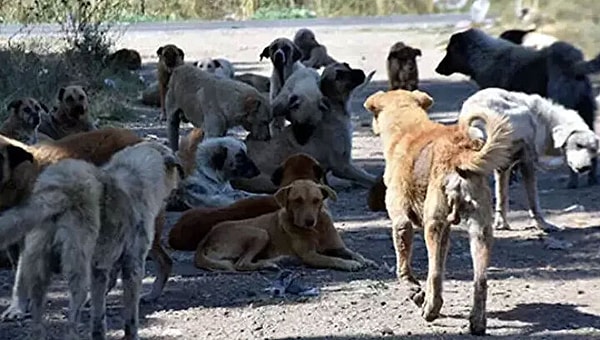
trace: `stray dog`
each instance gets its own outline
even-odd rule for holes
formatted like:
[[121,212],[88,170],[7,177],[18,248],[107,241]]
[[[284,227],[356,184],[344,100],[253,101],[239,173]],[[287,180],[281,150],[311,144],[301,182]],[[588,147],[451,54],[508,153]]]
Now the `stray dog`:
[[270,90],[270,78],[261,75],[250,73],[246,73],[239,75],[234,75],[234,79],[243,82],[252,86],[256,88],[259,92],[268,94]]
[[141,56],[138,51],[132,49],[128,49],[125,48],[118,50],[108,56],[106,60],[108,64],[114,67],[122,68],[130,70],[136,70],[140,69],[142,65],[142,61]]
[[[474,273],[474,300],[470,316],[470,333],[482,336],[486,331],[487,268],[493,239],[491,197],[486,177],[496,169],[505,166],[510,161],[511,125],[505,117],[488,116],[479,112],[460,117],[458,124],[449,126],[430,121],[426,111],[433,103],[432,98],[422,91],[395,90],[386,92],[379,91],[366,99],[364,106],[373,113],[380,128],[385,160],[384,182],[387,188],[385,200],[388,213],[392,222],[392,233],[397,260],[396,267],[398,279],[414,287],[416,292],[410,297],[422,310],[422,317],[430,322],[438,318],[443,303],[442,286],[449,241],[450,226],[462,220],[468,222]],[[413,231],[415,227],[424,229],[424,237],[428,254],[428,272],[426,289],[422,290],[411,269],[411,260]],[[484,120],[487,140],[473,139],[469,136],[479,129],[470,128],[470,123],[476,119]]]
[[[582,52],[566,42],[557,42],[538,51],[514,44],[506,40],[492,37],[477,29],[471,29],[455,34],[450,38],[445,56],[436,68],[436,72],[443,75],[449,75],[456,72],[464,74],[472,78],[481,88],[496,87],[511,91],[537,94],[578,112],[590,129],[594,131],[596,104],[588,74],[600,71],[600,55],[589,61],[585,61]],[[597,184],[596,171],[598,158],[594,158],[588,180],[589,185]],[[566,187],[575,188],[578,184],[578,175],[573,171]]]
[[249,180],[237,180],[232,182],[234,187],[251,192],[273,193],[277,188],[270,182],[269,175],[273,173],[278,165],[291,155],[302,152],[310,155],[316,159],[326,172],[332,171],[335,176],[353,181],[365,187],[370,187],[375,181],[376,177],[355,166],[351,158],[352,147],[352,126],[349,113],[346,108],[349,99],[352,92],[357,92],[366,86],[374,74],[373,71],[367,78],[362,70],[351,68],[347,63],[338,63],[327,66],[321,75],[320,88],[321,92],[328,100],[330,104],[330,110],[328,114],[324,115],[321,122],[316,128],[306,144],[301,146],[296,140],[292,125],[285,127],[282,133],[267,142],[258,141],[247,138],[245,142],[248,148],[248,153],[261,171],[261,175]]
[[[269,46],[265,47],[260,55],[260,62],[263,58],[269,58],[273,64],[273,68],[270,80],[269,100],[272,105],[288,78],[297,70],[305,67],[300,61],[302,57],[302,53],[298,47],[290,40],[286,38],[277,38],[269,44]],[[285,126],[285,117],[277,117],[273,122],[271,129],[273,135],[278,134]]]
[[184,51],[175,45],[171,44],[167,44],[158,48],[156,52],[159,58],[157,66],[158,87],[161,111],[159,116],[159,120],[163,121],[167,119],[165,104],[165,100],[170,78],[172,73],[175,68],[184,64],[184,58],[185,56]]
[[154,236],[154,221],[164,204],[166,198],[177,184],[179,167],[176,158],[168,147],[154,142],[142,142],[117,152],[102,169],[81,160],[64,160],[49,166],[40,174],[30,197],[23,204],[5,211],[0,217],[1,248],[25,236],[25,247],[19,259],[16,282],[31,300],[33,339],[45,339],[45,330],[42,322],[46,293],[52,270],[53,256],[60,256],[61,269],[69,281],[70,296],[67,339],[80,339],[77,330],[91,277],[92,313],[92,339],[104,339],[106,332],[106,295],[110,273],[115,266],[121,271],[124,288],[123,300],[126,339],[138,339],[139,318],[138,313],[140,293],[144,271],[144,264]]
[[[173,202],[170,202],[170,206],[185,207],[183,210],[196,207],[220,207],[228,205],[239,199],[247,197],[251,194],[231,188],[230,180],[236,178],[251,178],[259,175],[259,170],[247,154],[244,142],[234,137],[229,136],[206,139],[189,151],[185,150],[178,151],[182,158],[193,159],[195,163],[195,167],[185,166],[190,173],[180,183],[174,194]],[[193,155],[182,155],[193,151]]]
[[249,132],[252,137],[258,140],[270,140],[269,125],[273,118],[268,100],[252,86],[232,79],[221,78],[190,65],[183,65],[176,68],[172,73],[166,98],[167,122],[167,133],[170,145],[176,152],[178,148],[179,138],[179,126],[182,118],[187,120],[197,127],[202,128],[206,138],[221,137],[225,135],[228,129],[240,125]]
[[281,208],[274,212],[244,220],[223,222],[213,227],[199,245],[196,254],[195,263],[197,267],[210,270],[247,271],[265,269],[279,269],[278,261],[292,257],[300,260],[308,266],[319,268],[329,268],[348,271],[353,271],[361,269],[368,265],[377,266],[374,262],[365,258],[361,255],[346,248],[334,227],[333,222],[324,205],[325,198],[336,199],[336,193],[328,186],[309,180],[297,180],[278,190],[274,196]]
[[305,66],[311,68],[318,69],[337,62],[335,59],[328,55],[326,47],[318,43],[313,32],[309,29],[303,28],[298,30],[295,34],[293,42],[299,48],[302,53],[301,63]]
[[391,90],[402,89],[410,91],[418,89],[418,84],[419,80],[418,71],[416,60],[417,56],[421,56],[422,54],[420,49],[410,47],[402,42],[396,42],[390,49],[387,59],[387,70],[389,89]]
[[9,114],[6,120],[0,127],[0,134],[19,141],[23,143],[31,145],[37,143],[37,130],[42,114],[48,114],[48,110],[46,106],[33,98],[27,97],[26,98],[16,99],[9,103],[7,107]]
[[[519,167],[523,177],[523,183],[529,206],[529,214],[538,229],[549,231],[557,228],[544,219],[539,204],[535,168],[538,163],[538,157],[545,155],[549,149],[558,149],[563,152],[570,168],[576,173],[580,173],[590,169],[598,150],[598,137],[573,110],[569,110],[538,95],[531,95],[494,88],[488,88],[477,92],[464,102],[461,110],[460,115],[468,115],[474,112],[484,110],[493,114],[508,117],[514,128],[512,137],[514,145],[512,149],[512,160],[521,163]],[[510,229],[506,217],[508,206],[508,182],[511,171],[510,167],[495,170],[496,203],[494,227],[498,229]]]
[[323,119],[323,115],[328,114],[330,107],[329,101],[321,92],[319,86],[320,80],[320,76],[314,69],[308,68],[298,69],[287,80],[279,93],[272,102],[272,107],[273,115],[279,117],[285,117],[291,124],[292,131],[297,142],[301,145],[305,145]]
[[533,29],[525,30],[515,29],[507,30],[500,34],[499,38],[509,41],[522,46],[532,48],[536,50],[540,50],[553,44],[554,43],[560,41],[555,37],[547,34],[536,32],[536,28],[531,28]]
[[[213,226],[221,222],[246,219],[277,211],[280,207],[272,195],[261,195],[240,199],[227,206],[216,208],[201,207],[188,210],[183,214],[170,231],[169,236],[169,244],[173,249],[189,251],[195,250],[200,242]],[[274,172],[271,178],[273,184],[280,188],[286,186],[299,179],[312,180],[317,183],[325,184],[325,173],[316,160],[308,155],[300,153],[291,156]]]
[[218,77],[231,79],[234,78],[235,70],[231,62],[225,59],[221,58],[211,59],[213,58],[206,58],[202,60],[196,62],[195,61],[193,65],[197,67],[206,72],[213,73]]
[[89,106],[88,96],[82,86],[71,85],[59,89],[57,98],[58,100],[58,107],[53,110],[50,114],[41,114],[38,129],[38,137],[42,140],[57,140],[69,135],[81,132],[96,130],[97,128],[94,124],[88,110]]

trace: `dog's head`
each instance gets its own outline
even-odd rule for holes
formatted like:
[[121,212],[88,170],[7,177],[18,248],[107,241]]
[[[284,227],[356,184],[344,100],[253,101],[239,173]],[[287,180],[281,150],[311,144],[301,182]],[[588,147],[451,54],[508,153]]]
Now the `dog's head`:
[[83,86],[71,85],[60,88],[57,97],[59,105],[58,115],[57,119],[69,125],[75,124],[83,120],[87,119],[87,115],[89,106],[88,96]]
[[263,50],[259,57],[262,62],[262,58],[269,58],[277,70],[281,71],[285,65],[291,65],[302,58],[302,53],[298,47],[290,40],[286,38],[277,38],[266,47]]
[[[578,173],[582,173],[591,169],[592,161],[597,155],[599,142],[598,138],[594,132],[588,129],[583,129],[577,130],[571,129],[567,126],[563,126],[559,125],[553,129],[552,133],[554,141],[554,146],[563,150],[564,151],[568,166],[574,171]],[[571,112],[572,114],[576,114],[575,112]]]
[[271,182],[278,187],[284,187],[299,179],[304,179],[311,180],[317,183],[326,184],[326,173],[317,160],[305,153],[298,153],[288,157],[273,173],[271,177]]
[[402,62],[415,61],[417,57],[422,55],[421,50],[417,48],[413,48],[407,45],[402,42],[398,42],[391,46],[388,56],[388,60],[394,59],[398,60]]
[[243,103],[242,103],[244,114],[241,125],[248,131],[251,132],[249,138],[256,140],[266,141],[271,139],[269,126],[273,118],[271,107],[265,95],[262,94],[255,90],[251,93],[247,93],[243,98]]
[[226,137],[210,138],[201,143],[200,147],[206,147],[210,152],[210,166],[215,170],[224,174],[224,178],[228,180],[238,178],[252,178],[259,175],[260,171],[254,162],[248,157],[245,143],[233,137],[228,136]]
[[535,27],[534,29],[527,30],[515,29],[507,30],[503,32],[499,35],[499,38],[509,41],[515,44],[521,45],[523,42],[524,37],[530,33],[536,31]]
[[28,129],[34,130],[39,124],[40,122],[40,115],[48,112],[48,108],[43,104],[33,98],[27,97],[14,100],[8,104],[7,108],[11,115],[13,117],[22,123],[22,125]]
[[36,166],[34,160],[34,156],[24,148],[5,142],[0,135],[0,212],[19,203],[30,194],[35,178],[36,171],[35,170]]
[[459,32],[452,35],[446,47],[446,54],[438,65],[435,70],[439,74],[448,76],[454,73],[461,73],[467,75],[472,75],[472,70],[469,62],[471,53],[477,53],[474,47],[474,41],[481,38],[486,34],[476,29],[470,29],[465,31]]
[[159,62],[161,62],[166,66],[171,69],[184,63],[184,51],[175,45],[171,44],[167,44],[158,48],[156,52],[159,58]]
[[320,88],[322,93],[331,100],[345,102],[346,100],[354,89],[365,82],[366,77],[364,72],[359,69],[353,69],[346,63],[334,63],[325,67],[321,75]]
[[[364,107],[373,114],[375,128],[381,131],[381,127],[384,125],[388,125],[389,122],[381,124],[382,119],[388,119],[383,117],[382,112],[390,112],[389,119],[392,120],[397,120],[403,109],[410,109],[416,107],[426,110],[433,104],[433,99],[426,93],[419,90],[408,91],[406,90],[399,89],[385,92],[383,91],[378,91],[367,98],[364,104]],[[399,112],[395,112],[397,108]]]
[[[316,39],[315,34],[311,30],[306,28],[303,28],[298,30],[295,34],[293,41],[299,49],[305,53],[316,47],[320,46]],[[305,55],[304,58],[309,57]]]
[[195,61],[193,65],[204,71],[210,73],[214,74],[219,77],[224,78],[228,76],[225,73],[224,66],[219,59],[206,58],[196,62]]
[[305,180],[301,179],[293,182],[289,185],[281,188],[274,194],[275,199],[281,207],[285,209],[287,217],[292,225],[302,228],[310,229],[315,227],[318,221],[318,217],[323,207],[324,200],[328,198],[335,200],[337,197],[334,190],[325,185],[316,183],[311,180]]

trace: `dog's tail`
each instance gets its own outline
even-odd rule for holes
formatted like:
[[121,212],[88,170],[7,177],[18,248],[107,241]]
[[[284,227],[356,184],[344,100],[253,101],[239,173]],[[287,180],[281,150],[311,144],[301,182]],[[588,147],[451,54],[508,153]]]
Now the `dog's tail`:
[[591,60],[587,61],[582,61],[574,65],[574,71],[575,75],[580,76],[597,73],[600,72],[600,55],[599,53],[596,57]]
[[41,202],[37,202],[33,199],[29,199],[27,203],[7,210],[0,214],[0,249],[5,249],[11,245],[17,243],[22,239],[32,230],[43,223],[44,219],[50,216],[47,208],[53,205],[44,204]]
[[204,134],[203,130],[199,128],[193,128],[186,136],[181,139],[178,152],[178,156],[182,164],[183,170],[186,177],[192,173],[196,167],[196,162],[195,157],[198,145],[203,140]]
[[466,177],[470,173],[481,175],[488,175],[494,170],[506,166],[510,161],[510,150],[512,142],[512,127],[509,120],[506,116],[490,113],[489,115],[483,108],[477,111],[471,112],[460,116],[458,123],[467,133],[470,129],[474,129],[471,124],[478,120],[485,122],[485,134],[487,138],[479,151],[472,152],[467,154],[467,158],[458,166],[457,171],[461,177]]

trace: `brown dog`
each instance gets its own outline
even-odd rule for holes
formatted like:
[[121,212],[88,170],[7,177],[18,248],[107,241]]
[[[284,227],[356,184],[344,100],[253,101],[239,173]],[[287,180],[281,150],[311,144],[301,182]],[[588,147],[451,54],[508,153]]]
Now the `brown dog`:
[[125,48],[118,50],[108,56],[106,60],[109,65],[113,67],[121,68],[131,70],[136,70],[140,69],[142,65],[142,61],[141,56],[138,51],[132,49],[128,49]]
[[[380,91],[366,99],[364,106],[373,113],[381,132],[386,164],[384,182],[387,188],[385,199],[387,210],[392,222],[394,246],[396,250],[398,279],[415,286],[418,290],[412,297],[413,301],[422,308],[422,316],[428,321],[432,321],[438,317],[443,303],[442,294],[443,275],[449,243],[450,224],[459,224],[462,218],[468,222],[474,271],[474,300],[470,318],[470,330],[472,334],[484,334],[486,329],[487,269],[493,239],[491,195],[487,178],[494,170],[506,165],[510,160],[511,126],[507,119],[478,112],[460,118],[458,124],[447,126],[431,121],[425,110],[433,104],[433,100],[425,92],[396,90],[387,92]],[[426,289],[421,290],[411,268],[411,258],[413,231],[415,227],[424,228],[425,239],[428,255],[429,267]],[[477,130],[481,136],[483,131],[469,127],[474,120],[481,120],[485,123],[487,140],[470,138]]]
[[83,87],[75,85],[59,88],[57,99],[58,101],[58,107],[49,114],[42,114],[40,123],[38,129],[38,137],[42,140],[57,140],[76,133],[97,130],[89,113],[89,104],[88,97]]
[[157,72],[160,103],[161,111],[159,117],[160,120],[166,120],[165,102],[165,98],[170,77],[174,68],[184,64],[184,53],[182,49],[172,44],[168,44],[158,48],[157,53],[159,59],[157,67]]
[[361,255],[346,248],[335,228],[333,222],[324,205],[324,199],[336,199],[336,193],[326,185],[316,183],[311,180],[297,180],[278,190],[274,196],[281,208],[277,211],[249,219],[223,222],[215,226],[200,243],[196,252],[195,263],[197,267],[213,270],[254,270],[279,268],[278,262],[285,258],[295,258],[312,267],[353,271],[361,269],[368,265],[375,265],[373,261],[367,260]]
[[421,50],[406,45],[402,42],[396,42],[390,49],[387,59],[387,72],[390,90],[402,89],[411,91],[418,89],[418,84],[419,80],[418,75],[418,70],[416,61],[416,57],[422,55]]
[[37,142],[37,128],[40,123],[40,118],[42,114],[47,114],[48,110],[46,106],[33,98],[27,97],[14,100],[8,104],[7,108],[10,114],[0,128],[0,134],[19,141],[26,144],[33,144]]

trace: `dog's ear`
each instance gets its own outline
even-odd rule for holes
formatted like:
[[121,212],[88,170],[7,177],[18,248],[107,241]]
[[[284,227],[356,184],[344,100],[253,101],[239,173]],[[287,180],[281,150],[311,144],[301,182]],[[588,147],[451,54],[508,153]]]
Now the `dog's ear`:
[[288,186],[281,188],[275,192],[274,197],[276,201],[280,207],[285,208],[287,205],[287,201],[289,192],[292,187],[292,185],[288,185]]
[[266,47],[265,47],[260,55],[259,54],[260,60],[258,61],[262,61],[263,58],[269,59],[270,57],[269,51],[270,47],[270,45]]
[[8,145],[6,146],[9,168],[12,170],[20,164],[26,161],[33,162],[34,159],[32,154],[25,150],[19,147],[12,145]]
[[314,164],[313,167],[313,171],[315,178],[316,181],[321,183],[327,185],[326,180],[326,175],[323,169],[320,165],[316,164]]
[[213,63],[216,69],[217,68],[222,67],[222,65],[220,61],[216,59],[215,60],[214,58]]
[[413,54],[414,56],[412,57],[422,56],[422,54],[421,50],[417,48],[418,49],[413,49]]
[[387,93],[385,92],[380,90],[373,94],[367,98],[363,105],[365,108],[376,116],[380,113],[379,112],[383,109],[382,97]]
[[320,188],[323,195],[324,199],[329,199],[335,201],[337,200],[337,195],[335,191],[330,187],[326,185],[319,185],[319,189]]
[[165,48],[161,46],[161,47],[158,48],[156,52],[157,56],[161,57],[159,56],[161,56],[164,49]]
[[281,185],[281,182],[283,178],[284,168],[283,166],[279,166],[272,174],[270,179],[273,184],[278,187]]
[[185,56],[184,52],[181,48],[177,48],[178,55],[180,56],[182,60],[183,60]]
[[357,69],[352,69],[350,73],[350,77],[352,84],[361,84],[365,81],[366,77],[366,76],[363,70]]
[[22,105],[23,101],[21,99],[17,99],[12,101],[8,104],[7,109],[9,111],[14,111],[18,110],[18,108]]
[[47,113],[49,113],[50,112],[48,108],[44,103],[40,102],[39,103],[40,107]]
[[302,59],[303,55],[302,51],[299,49],[297,45],[293,44],[292,45],[292,61],[295,62]]
[[225,164],[227,157],[228,150],[226,147],[220,146],[219,146],[211,158],[211,162],[214,168],[220,170],[222,170]]
[[66,90],[65,87],[61,87],[58,92],[58,100],[61,101],[63,100],[64,96]]
[[426,110],[430,108],[433,104],[433,99],[426,93],[422,91],[418,90],[413,90],[411,93],[412,95],[423,109]]
[[568,128],[567,129],[568,125],[558,125],[552,129],[552,136],[554,143],[554,147],[557,149],[563,148],[566,144],[567,140],[569,137],[574,131]]

